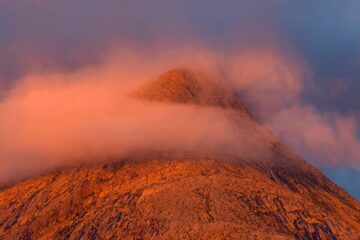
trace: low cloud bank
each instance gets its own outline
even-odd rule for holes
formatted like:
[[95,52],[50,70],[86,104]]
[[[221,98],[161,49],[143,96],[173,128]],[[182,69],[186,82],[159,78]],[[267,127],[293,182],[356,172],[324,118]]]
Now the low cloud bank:
[[182,49],[174,48],[165,49],[161,52],[126,46],[113,48],[111,56],[103,59],[101,63],[72,71],[35,72],[27,75],[14,86],[0,104],[0,183],[4,183],[35,174],[45,170],[86,159],[92,160],[113,156],[120,157],[132,151],[173,150],[198,151],[216,154],[238,154],[238,157],[257,158],[267,154],[266,149],[259,144],[259,139],[245,126],[240,127],[226,116],[223,110],[189,105],[170,105],[162,103],[142,102],[128,97],[128,93],[143,83],[155,79],[164,72],[175,67],[187,67],[200,72],[206,78],[229,82],[237,88],[243,99],[261,122],[287,143],[315,162],[324,164],[353,166],[359,164],[359,156],[360,142],[356,135],[357,126],[352,118],[329,113],[319,113],[313,106],[302,103],[301,94],[308,83],[304,81],[310,72],[307,66],[298,57],[286,55],[274,48],[256,48],[230,54],[226,54],[195,46]]

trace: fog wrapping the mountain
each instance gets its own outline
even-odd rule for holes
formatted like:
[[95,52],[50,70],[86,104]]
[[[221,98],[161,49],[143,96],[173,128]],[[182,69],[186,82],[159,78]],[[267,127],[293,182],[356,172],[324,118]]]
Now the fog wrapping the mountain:
[[[235,141],[241,133],[233,133],[233,125],[214,109],[201,110],[193,107],[177,106],[171,108],[161,104],[154,104],[150,107],[125,97],[129,91],[142,83],[156,79],[160,74],[174,67],[188,67],[200,72],[207,77],[230,82],[239,92],[243,100],[259,121],[307,159],[331,173],[333,168],[358,169],[360,160],[360,143],[358,133],[359,108],[357,95],[360,64],[359,49],[360,31],[358,27],[360,7],[358,1],[330,2],[325,6],[319,3],[289,3],[285,1],[178,1],[174,2],[154,1],[60,1],[18,1],[2,0],[0,4],[0,100],[0,148],[1,154],[0,169],[1,181],[32,174],[55,166],[74,158],[80,158],[91,149],[98,155],[107,151],[118,154],[137,146],[144,146],[153,148],[170,147],[190,149],[205,141],[205,148],[216,149],[231,145],[230,149],[246,147],[252,142],[243,145]],[[344,187],[352,182],[344,181],[347,175],[334,173]],[[183,132],[175,129],[173,123],[182,123]],[[354,193],[359,192],[355,181],[349,189]],[[145,131],[148,138],[142,138]],[[156,138],[159,142],[150,140]]]

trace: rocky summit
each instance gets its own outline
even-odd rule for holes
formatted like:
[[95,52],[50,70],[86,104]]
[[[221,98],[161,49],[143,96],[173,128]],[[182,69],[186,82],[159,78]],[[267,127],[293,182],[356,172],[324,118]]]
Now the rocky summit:
[[163,74],[158,80],[148,83],[130,95],[142,101],[157,101],[166,104],[190,104],[205,108],[220,108],[230,119],[255,136],[258,144],[267,149],[267,155],[258,160],[252,158],[202,154],[187,152],[141,152],[110,161],[69,167],[53,171],[4,188],[0,192],[0,239],[197,239],[307,239],[311,240],[360,239],[360,203],[327,178],[317,169],[305,161],[260,125],[249,113],[246,107],[231,86],[214,81],[207,81],[191,71],[182,69],[176,69]]

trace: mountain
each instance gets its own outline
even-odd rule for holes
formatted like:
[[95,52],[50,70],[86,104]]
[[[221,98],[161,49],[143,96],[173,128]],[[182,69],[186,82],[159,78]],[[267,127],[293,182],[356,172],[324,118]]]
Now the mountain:
[[176,69],[163,74],[158,80],[148,83],[130,95],[142,101],[156,101],[168,104],[189,104],[205,108],[220,108],[227,117],[254,136],[258,145],[268,150],[266,156],[261,158],[237,158],[233,156],[204,154],[188,152],[139,152],[120,159],[102,163],[93,163],[56,170],[0,190],[0,239],[197,239],[325,239],[329,240],[342,239],[360,239],[360,203],[327,178],[318,170],[305,161],[265,129],[250,115],[248,110],[232,87],[216,81],[204,81],[201,76],[185,69]]

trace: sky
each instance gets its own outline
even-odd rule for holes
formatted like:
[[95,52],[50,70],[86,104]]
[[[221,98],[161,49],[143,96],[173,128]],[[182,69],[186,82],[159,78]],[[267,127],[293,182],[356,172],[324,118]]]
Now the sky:
[[118,56],[115,62],[120,66],[130,63],[128,55],[135,54],[144,63],[136,66],[139,72],[154,73],[144,69],[143,65],[151,66],[151,58],[169,59],[175,63],[184,62],[172,59],[167,52],[191,52],[185,57],[177,53],[173,57],[189,59],[192,51],[201,56],[216,55],[214,68],[223,70],[235,81],[244,98],[260,120],[285,142],[318,167],[328,176],[360,200],[360,132],[359,128],[360,114],[360,17],[360,2],[356,0],[328,1],[324,4],[319,1],[251,0],[240,1],[236,0],[196,0],[169,1],[161,0],[148,1],[110,0],[66,0],[62,1],[48,0],[0,0],[0,101],[5,102],[12,97],[12,89],[18,89],[19,83],[40,75],[42,79],[52,79],[57,74],[68,77],[62,81],[76,81],[73,76],[90,68],[99,68],[114,58],[114,51]]

